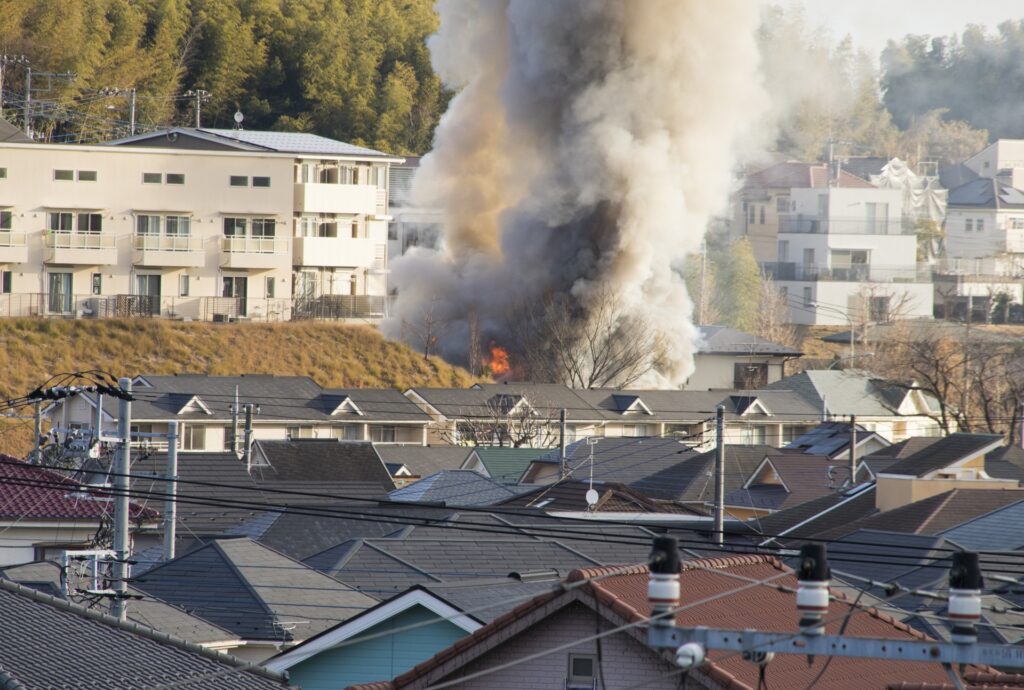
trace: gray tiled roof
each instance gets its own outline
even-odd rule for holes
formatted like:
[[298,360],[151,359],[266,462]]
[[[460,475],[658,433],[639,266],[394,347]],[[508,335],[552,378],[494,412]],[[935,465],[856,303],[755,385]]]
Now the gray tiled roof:
[[969,550],[977,551],[1006,550],[1015,550],[1024,546],[1024,533],[1020,528],[1024,521],[1024,495],[1019,500],[968,521],[941,533],[946,538]]
[[[595,480],[592,485],[587,479],[577,479],[557,482],[550,485],[542,485],[498,504],[503,508],[516,506],[542,508],[545,512],[562,511],[585,511],[589,509],[598,512],[657,513],[676,513],[682,517],[707,515],[704,511],[685,507],[666,501],[652,499],[643,493],[623,484],[606,482]],[[598,493],[598,502],[591,508],[587,502],[586,495],[591,487]]]
[[374,157],[390,157],[390,154],[308,133],[203,128],[199,130],[230,141],[240,141],[255,146],[274,151],[288,153],[300,153]]
[[452,505],[476,506],[493,504],[516,495],[515,491],[498,482],[472,470],[453,469],[440,471],[403,487],[390,492],[389,496],[392,501],[425,502],[442,502]]
[[[180,608],[143,593],[132,585],[127,589],[133,597],[127,609],[127,618],[133,622],[186,641],[199,644],[237,640],[238,636],[231,632],[190,614]],[[0,571],[0,576],[28,587],[61,597],[61,574],[59,564],[48,561],[39,561],[26,564],[3,567]],[[101,599],[92,609],[109,613],[109,600]]]
[[458,469],[474,449],[458,446],[431,446],[411,445],[377,444],[376,448],[379,456],[387,463],[397,463],[406,466],[414,475],[425,477],[438,471],[450,469]]
[[921,477],[937,470],[943,469],[958,462],[968,459],[1002,444],[1004,438],[1000,435],[960,433],[954,433],[935,442],[913,454],[886,467],[883,473]]
[[966,183],[949,190],[948,199],[948,208],[958,207],[994,209],[1024,209],[1024,191],[1018,190],[993,178],[982,177]]
[[768,390],[780,391],[789,390],[798,394],[821,411],[824,405],[832,415],[856,415],[866,417],[880,416],[885,417],[894,416],[900,403],[907,395],[907,391],[894,384],[875,378],[867,373],[852,370],[811,370],[784,378],[767,386]]
[[375,604],[376,600],[248,538],[215,540],[149,571],[136,579],[139,589],[182,607],[246,639],[295,640],[306,639],[346,619]]
[[294,480],[303,481],[335,480],[378,483],[384,490],[394,485],[391,476],[372,443],[364,441],[347,441],[332,439],[293,439],[289,440],[258,440],[254,442],[253,457],[257,464],[253,469],[254,476],[265,482]]
[[267,690],[286,687],[281,677],[258,668],[243,671],[241,662],[223,654],[208,651],[131,623],[119,623],[115,618],[80,607],[5,580],[0,580],[0,665],[8,677],[28,688],[102,688],[106,690],[127,690],[172,684],[185,690],[203,690],[213,687],[225,690]]
[[698,354],[732,355],[759,355],[800,356],[801,352],[793,348],[775,343],[753,335],[722,326],[699,326]]
[[555,576],[548,580],[532,581],[503,577],[501,578],[482,578],[424,585],[425,589],[441,597],[486,623],[490,622],[518,606],[528,599],[554,590],[560,586],[560,582]]
[[759,535],[771,536],[780,535],[778,539],[784,543],[810,538],[820,533],[850,524],[876,512],[875,503],[875,485],[871,484],[852,491],[833,492],[749,522]]
[[[630,483],[631,487],[649,496],[682,502],[701,502],[713,500],[714,484],[713,471],[716,453],[712,451],[700,453],[688,451],[678,455],[670,462],[650,473],[634,478]],[[740,488],[766,456],[778,455],[784,453],[779,449],[764,445],[728,445],[726,452],[725,488],[727,492]]]
[[[784,447],[790,449],[798,449],[809,454],[826,455],[834,457],[847,451],[850,443],[850,424],[846,422],[823,422]],[[890,445],[889,441],[857,424],[857,443],[858,449],[871,437],[886,446]]]
[[[346,481],[347,471],[343,465],[279,461],[273,469],[254,467],[251,474],[233,453],[222,453],[180,453],[178,457],[179,495],[178,516],[183,525],[182,536],[197,534],[216,535],[235,528],[261,515],[272,506],[291,506],[338,503],[349,497],[364,499],[383,498],[389,488],[378,481]],[[132,474],[137,475],[164,475],[166,471],[166,456],[163,452],[133,458]],[[132,481],[134,490],[164,492],[164,484],[158,479],[146,479],[136,476]],[[217,485],[227,485],[234,488],[185,483],[191,481],[206,482]],[[238,502],[243,505],[223,505],[225,500]],[[157,497],[151,504],[158,505],[162,502]],[[317,497],[303,494],[321,494]]]

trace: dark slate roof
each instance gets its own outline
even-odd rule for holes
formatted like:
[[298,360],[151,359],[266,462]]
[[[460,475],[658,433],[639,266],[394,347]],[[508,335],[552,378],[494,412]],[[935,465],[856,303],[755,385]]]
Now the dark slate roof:
[[[775,510],[789,508],[833,493],[849,483],[849,469],[845,463],[837,463],[824,456],[801,454],[778,454],[766,458],[759,472],[751,473],[748,484],[726,492],[726,505]],[[775,475],[784,485],[760,481],[766,475]],[[857,479],[863,479],[864,472],[862,467]],[[729,454],[727,449],[726,455],[727,463]]]
[[935,442],[913,454],[886,467],[883,473],[890,474],[920,477],[978,455],[1003,442],[1002,435],[958,433],[954,433]]
[[591,407],[588,402],[580,398],[579,392],[560,384],[547,384],[511,382],[506,384],[477,384],[469,388],[436,388],[420,387],[409,389],[410,393],[417,395],[441,414],[449,418],[498,414],[507,404],[511,395],[524,398],[531,408],[542,418],[557,420],[560,410],[565,407],[570,418],[576,421],[600,421],[604,416]]
[[512,489],[473,470],[454,469],[440,471],[400,488],[390,492],[389,497],[391,501],[441,503],[456,506],[476,506],[493,504],[517,495]]
[[474,449],[458,446],[431,446],[413,445],[375,444],[377,453],[385,463],[405,465],[415,476],[424,477],[439,471],[459,468]]
[[[785,448],[799,450],[809,454],[824,455],[835,457],[848,451],[850,443],[850,424],[846,422],[823,422],[788,444]],[[886,446],[890,445],[888,441],[858,424],[857,429],[857,444],[858,448],[870,438],[874,438]]]
[[[428,423],[431,419],[400,392],[392,389],[324,389],[309,377],[264,375],[216,376],[181,374],[169,376],[143,375],[136,377],[133,387],[134,400],[132,408],[133,421],[183,419],[228,421],[232,418],[231,407],[237,385],[240,402],[256,402],[261,408],[254,417],[254,424],[267,419],[279,424],[288,421],[304,421],[369,423]],[[104,410],[116,419],[118,402],[107,396],[104,400]],[[206,409],[181,410],[193,397],[198,398]],[[349,406],[338,407],[348,399],[359,412],[353,412]]]
[[[56,472],[30,465],[10,456],[0,455],[0,519],[97,521],[112,514],[112,501],[95,491],[87,491],[87,487]],[[148,509],[136,502],[132,502],[130,513],[131,519],[151,521],[158,518],[156,511]]]
[[828,544],[828,552],[835,576],[842,579],[842,572],[882,582],[894,582],[910,588],[921,587],[943,576],[948,577],[950,543],[941,537],[900,532],[891,532],[861,529]]
[[483,622],[488,623],[510,611],[528,599],[554,590],[561,586],[558,577],[553,576],[549,578],[533,580],[508,577],[494,578],[481,578],[448,582],[435,583],[423,587],[428,591],[444,599]]
[[138,588],[229,630],[242,638],[287,641],[306,639],[376,604],[376,600],[301,563],[249,539],[216,539],[136,578]]
[[934,535],[1007,505],[1024,499],[1024,490],[953,489],[941,494],[883,512],[875,512],[859,520],[850,522],[816,533],[814,537],[827,538],[839,537],[861,528],[883,531]]
[[503,484],[517,484],[519,480],[532,461],[538,457],[547,453],[547,449],[486,447],[481,446],[472,449],[472,453],[484,466],[491,478]]
[[[716,451],[699,452],[691,451],[680,454],[651,473],[633,479],[630,483],[631,487],[651,497],[681,502],[706,502],[714,499],[714,483],[713,472]],[[782,454],[783,450],[765,445],[728,445],[726,451],[725,488],[727,493],[741,487],[766,457]]]
[[204,128],[173,127],[167,129],[144,133],[106,143],[110,145],[141,145],[153,140],[161,141],[175,135],[190,137],[207,142],[211,147],[255,151],[263,151],[285,153],[351,156],[370,159],[393,157],[386,153],[308,133]]
[[29,137],[19,128],[15,126],[5,119],[0,118],[0,142],[9,143],[33,143],[33,140]]
[[953,189],[961,186],[979,178],[978,174],[967,166],[962,163],[958,163],[941,167],[939,171],[940,184],[947,189]]
[[793,348],[768,341],[760,337],[723,326],[698,326],[699,335],[698,348],[698,354],[731,355],[744,355],[799,356],[803,353]]
[[5,580],[0,581],[0,665],[7,677],[8,688],[102,688],[106,690],[126,690],[170,684],[185,690],[204,690],[215,686],[219,690],[267,690],[286,687],[282,677],[257,667],[242,668],[242,662],[220,653],[209,651],[132,623],[121,623],[109,616],[92,611]]
[[590,509],[585,497],[591,486],[590,482],[585,479],[562,481],[551,485],[543,485],[497,504],[503,507],[537,507],[549,512],[556,511],[585,511],[589,509],[599,512],[673,513],[682,516],[706,516],[707,512],[696,507],[681,506],[668,501],[653,499],[621,483],[594,481],[593,487],[599,496],[597,503]]
[[[643,491],[636,483],[677,464],[686,458],[698,455],[690,447],[675,439],[655,437],[637,438],[598,438],[592,446],[584,440],[571,444],[566,448],[567,464],[570,475],[590,476],[590,457],[593,452],[593,476],[595,480],[628,484]],[[549,464],[558,463],[558,451],[556,450],[540,458],[534,462]],[[660,496],[668,499],[672,496]]]
[[1024,450],[1014,444],[1013,446],[1003,446],[988,453],[985,458],[985,471],[991,477],[1003,479],[1013,479],[1019,481],[1024,481]]
[[[128,591],[132,598],[127,609],[127,618],[135,623],[189,642],[198,644],[230,641],[239,639],[237,635],[198,617],[190,615],[181,608],[167,603],[148,595],[130,585]],[[61,597],[61,573],[59,564],[48,561],[38,561],[31,563],[0,568],[0,576],[24,586],[56,596]],[[109,614],[109,599],[101,598],[96,604],[88,608]],[[82,598],[78,594],[73,594],[73,598]]]
[[1024,521],[1024,495],[1019,500],[969,520],[941,533],[946,538],[969,550],[975,551],[1014,550],[1024,547],[1024,535],[1020,528]]
[[254,475],[264,481],[299,481],[334,480],[378,483],[384,490],[394,486],[391,475],[372,443],[365,441],[348,441],[333,439],[294,439],[290,440],[258,440],[253,443]]
[[766,538],[777,536],[776,540],[786,544],[803,539],[811,538],[817,534],[845,526],[876,512],[875,503],[875,488],[873,484],[863,484],[846,491],[828,493],[817,498],[757,519],[748,521],[755,531]]
[[951,209],[961,207],[967,208],[1002,209],[1024,209],[1024,191],[1018,190],[994,178],[986,178],[982,177],[949,190],[947,207]]
[[[182,535],[216,535],[235,528],[261,515],[271,506],[296,506],[338,503],[348,498],[372,499],[385,497],[388,488],[378,482],[347,481],[345,467],[330,464],[320,467],[299,462],[280,462],[273,469],[254,467],[251,473],[246,470],[244,463],[231,452],[221,453],[180,453],[178,457],[179,494],[178,517],[182,524]],[[136,475],[154,475],[154,479],[132,478],[133,490],[164,492],[164,484],[155,475],[162,477],[166,471],[166,455],[161,452],[133,459],[132,473]],[[185,483],[195,481],[227,486],[209,486]],[[235,505],[224,505],[225,501],[237,502]],[[364,502],[351,500],[354,506]],[[158,497],[153,502],[159,505],[161,501]],[[309,493],[320,494],[316,496],[304,495]]]

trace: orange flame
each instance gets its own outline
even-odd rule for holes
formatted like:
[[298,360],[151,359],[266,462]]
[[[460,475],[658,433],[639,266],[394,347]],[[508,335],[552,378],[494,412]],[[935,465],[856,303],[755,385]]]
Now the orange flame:
[[508,351],[492,342],[489,353],[488,364],[492,376],[498,377],[507,374],[511,369]]

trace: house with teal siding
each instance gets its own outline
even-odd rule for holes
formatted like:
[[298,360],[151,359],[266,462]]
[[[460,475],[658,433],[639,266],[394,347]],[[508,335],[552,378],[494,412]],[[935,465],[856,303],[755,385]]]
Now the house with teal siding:
[[342,690],[351,685],[397,676],[481,627],[482,622],[446,601],[416,585],[407,591],[325,631],[270,659],[263,665],[268,669],[288,672],[291,683],[307,690]]

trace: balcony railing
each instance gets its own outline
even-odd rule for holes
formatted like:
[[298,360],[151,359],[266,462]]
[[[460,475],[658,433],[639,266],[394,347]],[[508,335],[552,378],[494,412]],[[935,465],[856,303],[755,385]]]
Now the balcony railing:
[[822,219],[815,216],[780,214],[779,219],[779,233],[812,234],[894,235],[912,235],[916,232],[913,223],[901,220],[891,220],[887,218],[881,218],[870,220],[863,218],[840,218]]
[[917,282],[930,282],[932,275],[932,267],[927,264],[916,264],[901,266],[861,265],[841,267],[834,267],[819,265],[807,265],[789,262],[762,263],[763,270],[776,281],[818,281],[841,282],[881,282],[885,283],[900,282],[912,283]]
[[79,233],[46,231],[45,246],[52,249],[69,249],[100,250],[115,248],[115,237],[109,234],[99,233]]
[[26,237],[25,233],[11,230],[0,230],[0,248],[18,248],[26,246]]
[[222,248],[224,252],[234,254],[285,254],[288,250],[290,239],[270,237],[255,237],[223,236],[222,241]]
[[135,235],[135,249],[142,251],[163,251],[182,252],[195,251],[201,248],[200,240],[187,235]]

